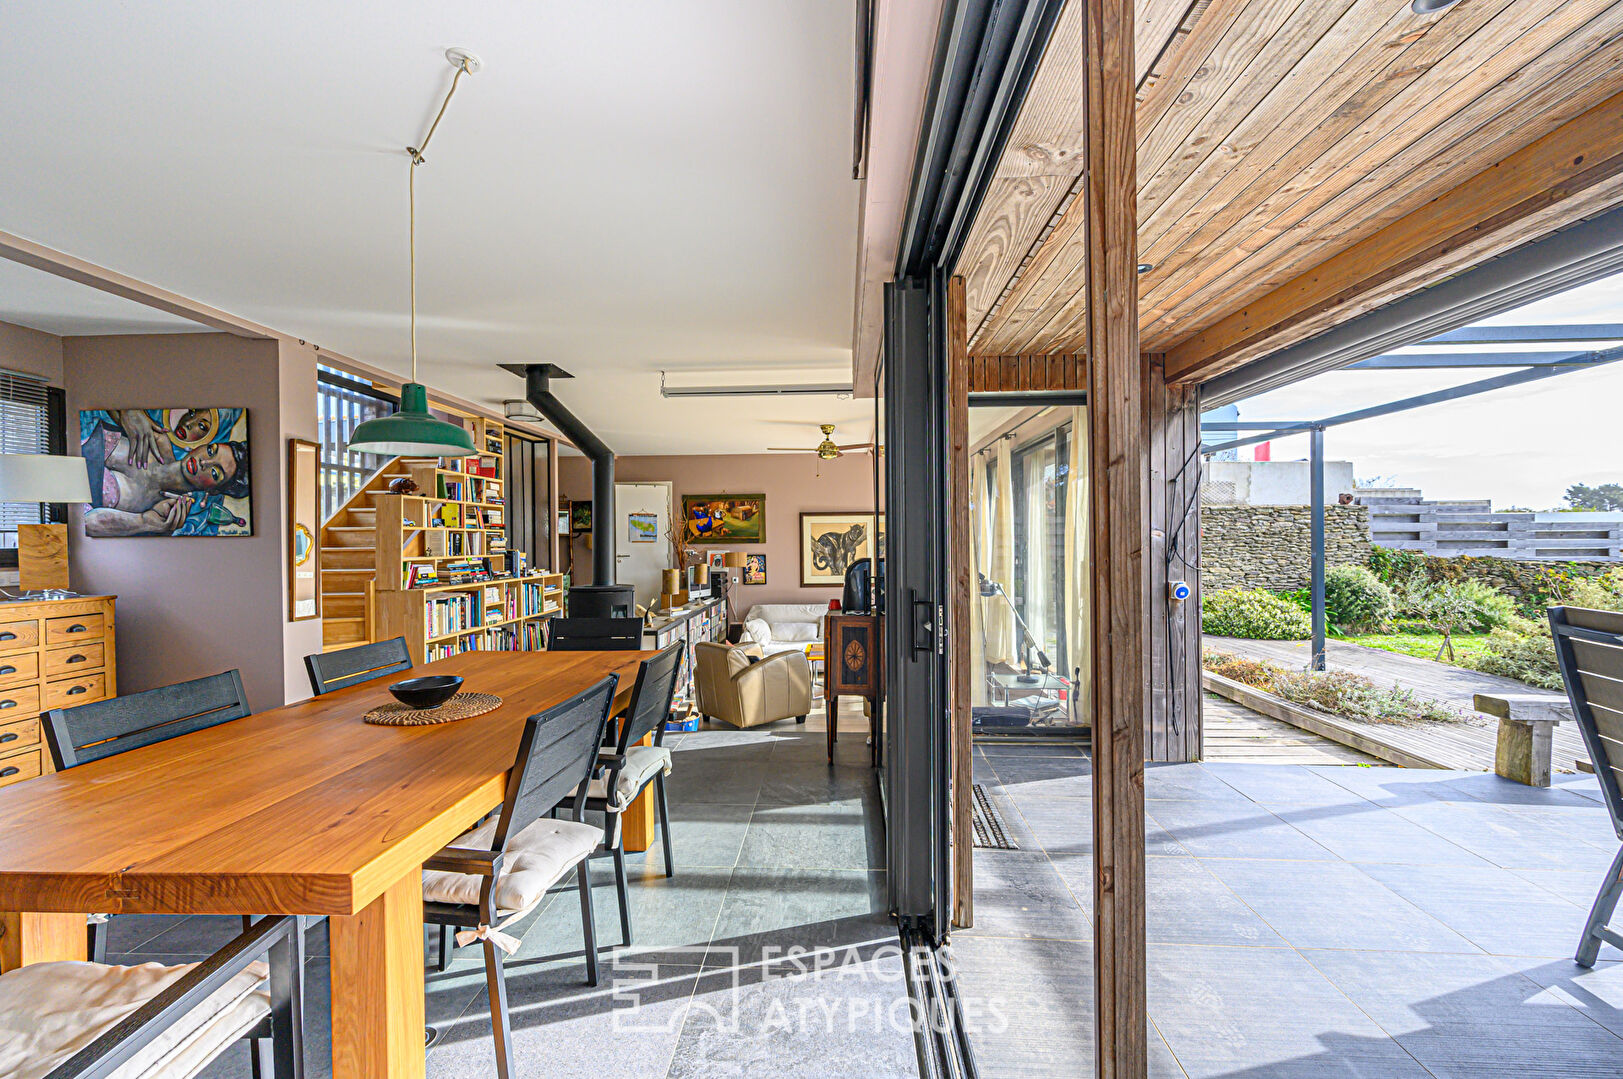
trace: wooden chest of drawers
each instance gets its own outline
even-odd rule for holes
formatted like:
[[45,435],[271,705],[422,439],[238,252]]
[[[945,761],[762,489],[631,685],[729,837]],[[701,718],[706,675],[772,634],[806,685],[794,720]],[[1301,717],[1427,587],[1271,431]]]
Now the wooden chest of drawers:
[[84,704],[116,695],[115,640],[115,599],[111,596],[87,596],[56,600],[0,602],[0,787],[53,771],[39,716],[48,709]]

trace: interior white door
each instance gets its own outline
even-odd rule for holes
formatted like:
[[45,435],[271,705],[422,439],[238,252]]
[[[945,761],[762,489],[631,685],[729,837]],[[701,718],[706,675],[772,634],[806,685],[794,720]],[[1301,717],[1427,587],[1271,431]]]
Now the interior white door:
[[636,603],[647,606],[656,602],[660,593],[661,571],[670,566],[670,546],[667,536],[670,525],[672,486],[669,481],[615,484],[614,526],[616,530],[617,578],[619,583],[634,586]]

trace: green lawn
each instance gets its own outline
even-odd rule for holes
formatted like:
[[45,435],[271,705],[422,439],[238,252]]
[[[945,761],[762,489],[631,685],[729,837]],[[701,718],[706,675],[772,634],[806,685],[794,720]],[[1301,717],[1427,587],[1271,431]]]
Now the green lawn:
[[[1351,636],[1345,639],[1351,642],[1396,653],[1432,660],[1436,657],[1442,642],[1441,634],[1377,634],[1362,636]],[[1456,663],[1465,656],[1481,654],[1485,651],[1488,634],[1471,635],[1455,634],[1453,640]],[[1443,661],[1448,662],[1445,654]]]

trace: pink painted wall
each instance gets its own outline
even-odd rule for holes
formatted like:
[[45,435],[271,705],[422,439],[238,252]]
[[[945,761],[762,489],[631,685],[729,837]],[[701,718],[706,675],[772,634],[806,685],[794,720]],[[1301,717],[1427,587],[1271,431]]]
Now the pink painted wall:
[[80,507],[70,510],[70,556],[73,584],[77,590],[118,595],[118,674],[120,691],[134,692],[238,667],[252,708],[258,711],[309,695],[300,669],[304,653],[320,649],[320,620],[287,623],[285,590],[286,438],[315,436],[315,353],[296,345],[214,333],[75,337],[63,338],[63,375],[67,401],[70,452],[77,452],[78,411],[192,404],[242,406],[248,410],[253,496],[253,536],[241,538],[158,538],[90,539],[83,534]]
[[62,386],[62,339],[51,334],[0,321],[0,368],[41,378],[53,386]]
[[[733,598],[742,610],[759,603],[824,602],[839,595],[838,588],[800,588],[799,519],[800,512],[870,510],[873,504],[873,460],[868,454],[848,454],[830,462],[805,454],[619,456],[616,460],[616,479],[621,482],[671,481],[677,505],[684,494],[766,493],[766,543],[720,548],[767,554],[768,581],[766,585],[737,587]],[[571,455],[560,458],[560,492],[567,498],[591,499],[590,466],[584,457]],[[578,581],[590,582],[590,553],[583,542],[576,540],[574,554]]]

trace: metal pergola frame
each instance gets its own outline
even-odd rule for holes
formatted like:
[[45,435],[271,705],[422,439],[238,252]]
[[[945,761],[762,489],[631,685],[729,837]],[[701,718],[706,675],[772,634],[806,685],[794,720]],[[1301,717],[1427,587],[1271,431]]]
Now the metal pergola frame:
[[[1201,421],[1201,456],[1297,434],[1310,436],[1312,647],[1310,670],[1325,670],[1326,629],[1325,573],[1324,433],[1327,428],[1384,416],[1600,366],[1623,360],[1622,345],[1606,349],[1581,352],[1450,353],[1386,354],[1351,364],[1341,370],[1439,370],[1517,366],[1521,369],[1379,405],[1308,421]],[[1623,339],[1623,324],[1571,326],[1469,327],[1434,337],[1421,344],[1488,343],[1548,343]],[[1217,443],[1206,443],[1207,432],[1225,432],[1236,436]]]

